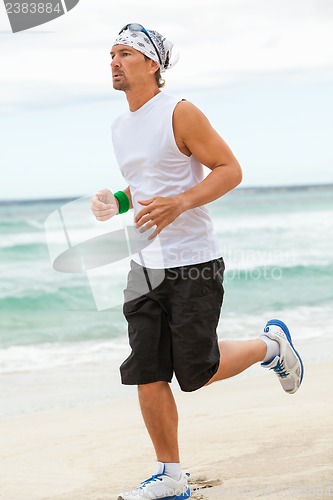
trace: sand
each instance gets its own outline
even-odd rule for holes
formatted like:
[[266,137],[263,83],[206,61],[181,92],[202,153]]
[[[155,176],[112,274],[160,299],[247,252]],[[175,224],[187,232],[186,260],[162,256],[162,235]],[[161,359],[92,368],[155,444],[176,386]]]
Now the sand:
[[[332,389],[333,361],[324,356],[324,349],[320,348],[322,361],[317,361],[314,346],[304,345],[306,373],[301,389],[294,396],[284,393],[275,375],[257,366],[250,369],[251,376],[240,376],[213,384],[194,393],[186,394],[178,390],[175,394],[180,416],[179,432],[182,464],[191,474],[190,480],[194,499],[199,500],[238,498],[317,498],[333,498],[333,402]],[[115,500],[119,492],[128,487],[134,487],[151,475],[155,458],[150,441],[142,420],[135,391],[131,390],[128,398],[64,409],[56,409],[0,420],[0,498],[6,500]],[[326,354],[330,349],[330,343],[326,343]]]

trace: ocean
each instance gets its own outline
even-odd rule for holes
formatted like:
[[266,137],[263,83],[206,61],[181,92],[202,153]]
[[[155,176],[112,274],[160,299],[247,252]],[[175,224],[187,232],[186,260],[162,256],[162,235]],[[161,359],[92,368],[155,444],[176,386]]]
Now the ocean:
[[[295,339],[331,338],[333,305],[333,185],[272,188],[240,188],[211,204],[209,208],[220,243],[226,266],[224,286],[225,296],[218,332],[221,338],[255,338],[267,320],[277,317],[289,324]],[[49,228],[46,236],[45,222],[51,213],[64,206],[72,200],[53,199],[47,200],[0,202],[0,375],[23,374],[52,369],[66,370],[74,366],[108,364],[118,365],[128,352],[126,323],[123,317],[121,305],[98,310],[89,279],[85,273],[61,273],[52,268],[47,241],[57,240],[57,234]],[[116,275],[112,287],[120,297],[126,282],[126,272]],[[82,221],[78,213],[72,224],[72,235],[82,233]]]

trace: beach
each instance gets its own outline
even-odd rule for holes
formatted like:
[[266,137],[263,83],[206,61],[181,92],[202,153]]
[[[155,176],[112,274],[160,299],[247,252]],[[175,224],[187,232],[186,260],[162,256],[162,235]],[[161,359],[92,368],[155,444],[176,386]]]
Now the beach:
[[[333,361],[323,355],[323,345],[307,343],[301,347],[305,365],[305,377],[301,389],[294,395],[285,394],[275,376],[256,365],[246,374],[216,383],[190,394],[183,393],[174,388],[180,416],[179,435],[183,468],[189,471],[193,498],[203,500],[226,498],[329,498],[333,496],[333,406],[332,389]],[[0,453],[1,472],[0,497],[9,500],[99,500],[116,499],[119,492],[127,488],[136,486],[152,473],[154,453],[142,420],[134,390],[128,397],[66,408],[42,411],[0,420],[2,442]],[[332,353],[332,342],[325,347]]]

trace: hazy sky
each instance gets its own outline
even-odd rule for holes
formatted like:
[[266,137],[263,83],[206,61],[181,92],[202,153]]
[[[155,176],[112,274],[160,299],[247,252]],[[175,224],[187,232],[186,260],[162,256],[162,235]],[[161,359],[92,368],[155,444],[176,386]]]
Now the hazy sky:
[[333,149],[331,145],[333,128],[333,4],[331,0],[203,0],[170,0],[164,4],[150,0],[113,2],[81,0],[68,14],[37,28],[16,34],[11,33],[3,2],[0,3],[0,75],[1,81],[0,104],[0,160],[1,170],[0,199],[9,199],[78,196],[91,193],[107,185],[116,190],[125,187],[113,155],[110,130],[113,119],[128,108],[124,95],[112,89],[109,52],[116,34],[127,22],[137,22],[159,31],[175,42],[181,56],[178,65],[166,73],[167,85],[165,91],[191,100],[202,109],[235,153],[244,170],[243,186],[319,183],[333,182]]

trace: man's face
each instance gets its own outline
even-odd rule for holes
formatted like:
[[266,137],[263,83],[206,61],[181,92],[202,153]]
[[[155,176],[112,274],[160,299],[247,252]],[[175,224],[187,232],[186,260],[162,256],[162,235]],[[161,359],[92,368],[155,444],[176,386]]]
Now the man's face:
[[147,61],[142,53],[130,47],[123,45],[116,45],[112,47],[111,54],[112,61],[111,65],[113,84],[113,89],[125,91],[131,90],[135,84],[145,84],[150,74],[149,71],[150,68],[149,61]]

